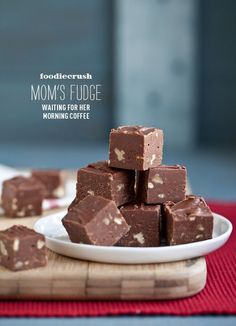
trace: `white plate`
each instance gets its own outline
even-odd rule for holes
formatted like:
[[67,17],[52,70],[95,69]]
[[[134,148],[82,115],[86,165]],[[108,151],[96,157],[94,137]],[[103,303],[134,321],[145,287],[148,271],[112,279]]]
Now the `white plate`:
[[187,259],[206,255],[224,245],[228,239],[232,231],[232,224],[224,217],[214,213],[214,222],[213,239],[193,243],[168,247],[134,248],[136,247],[119,247],[97,246],[72,243],[69,239],[65,230],[60,220],[65,216],[66,211],[58,213],[49,215],[38,220],[34,226],[34,230],[46,236],[46,244],[48,248],[57,253],[74,258],[92,261],[108,263],[136,264],[143,263],[150,263],[169,262]]

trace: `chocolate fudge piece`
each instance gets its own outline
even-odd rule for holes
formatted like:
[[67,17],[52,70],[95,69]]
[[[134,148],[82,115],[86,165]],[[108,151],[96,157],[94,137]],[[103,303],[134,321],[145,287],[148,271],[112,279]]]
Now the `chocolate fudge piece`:
[[183,200],[186,194],[186,184],[187,180],[186,173],[186,169],[184,166],[176,165],[169,166],[165,165],[161,165],[159,166],[143,172],[139,172],[137,179],[138,179],[137,184],[138,199],[148,204],[158,204],[163,203],[167,201],[177,202]]
[[89,195],[101,196],[108,199],[115,201],[117,206],[121,205],[134,200],[135,196],[134,186],[135,178],[135,171],[114,169],[109,167],[107,161],[102,161],[90,164],[86,167],[78,170],[77,177],[77,192],[76,196],[77,198],[77,202]]
[[21,217],[38,215],[42,215],[42,203],[44,195],[45,188],[41,182],[33,178],[28,178],[19,176],[8,180],[4,181],[3,185],[2,194],[2,206],[5,212],[6,216],[13,217]]
[[45,198],[60,198],[64,196],[65,196],[65,171],[59,170],[33,170],[32,172],[32,176],[42,182],[45,187]]
[[121,246],[136,247],[156,247],[160,245],[160,205],[130,204],[121,207],[120,210],[128,225],[130,225],[130,231],[125,235],[118,241],[117,245]]
[[129,231],[129,227],[121,214],[114,201],[109,200],[99,196],[89,195],[70,209],[67,214],[62,220],[62,222],[72,242],[88,244],[99,245],[112,246],[124,235]]
[[211,211],[202,197],[191,195],[186,197],[186,199],[180,202],[176,203],[168,202],[164,204],[164,219],[166,223],[167,243],[171,245],[183,244],[210,239],[212,238],[213,226],[213,216]]
[[0,264],[5,267],[13,271],[25,270],[28,269],[45,266],[47,262],[45,242],[44,236],[24,226],[19,225],[15,225],[10,228],[0,232]]
[[163,145],[163,132],[161,129],[153,128],[148,128],[140,126],[125,126],[123,127],[119,127],[116,129],[112,129],[110,133],[109,156],[109,165],[112,167],[127,169],[140,170],[146,170],[150,168],[156,167],[161,164],[162,159]]

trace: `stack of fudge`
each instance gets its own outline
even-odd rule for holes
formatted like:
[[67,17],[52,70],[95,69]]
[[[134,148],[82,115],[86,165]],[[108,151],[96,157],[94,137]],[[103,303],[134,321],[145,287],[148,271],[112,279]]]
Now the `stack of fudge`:
[[161,129],[138,126],[125,126],[111,129],[109,143],[109,160],[90,164],[86,167],[80,169],[77,174],[76,197],[69,207],[66,215],[62,221],[71,241],[77,243],[112,246],[155,247],[162,245],[176,245],[205,240],[212,238],[213,222],[213,215],[203,198],[195,195],[186,195],[187,172],[185,166],[175,165],[162,165],[163,141],[163,133]]

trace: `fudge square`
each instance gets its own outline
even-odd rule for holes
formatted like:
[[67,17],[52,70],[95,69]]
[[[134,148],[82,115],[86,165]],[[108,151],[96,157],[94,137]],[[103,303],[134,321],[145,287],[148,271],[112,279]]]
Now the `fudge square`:
[[121,205],[134,200],[135,196],[134,186],[135,180],[135,172],[129,170],[113,169],[109,167],[107,161],[102,161],[90,164],[86,167],[79,170],[77,174],[77,192],[76,196],[78,201],[79,201],[89,195],[101,196],[110,200],[114,200],[117,206]]
[[61,198],[66,195],[65,194],[65,171],[59,170],[33,170],[32,172],[32,176],[42,182],[45,187],[45,193],[44,197],[47,198]]
[[146,170],[150,168],[155,167],[161,164],[162,159],[163,145],[163,132],[161,129],[153,128],[148,128],[140,126],[123,126],[116,129],[112,129],[110,133],[109,146],[109,165],[112,167],[127,169],[140,170]]
[[167,241],[168,245],[173,245],[182,244],[205,240],[212,238],[213,226],[213,216],[211,211],[202,197],[194,196],[195,195],[190,195],[185,198],[187,199],[177,203],[168,202],[164,204],[164,219],[166,226],[166,231]]
[[47,263],[46,249],[45,244],[45,240],[44,236],[24,226],[19,225],[15,225],[10,228],[0,232],[0,264],[5,267],[13,271],[25,270],[28,269],[45,266]]
[[112,246],[123,236],[129,231],[129,227],[121,214],[114,201],[109,200],[99,196],[89,195],[70,209],[67,214],[62,220],[62,222],[72,242],[96,245]]
[[160,214],[161,210],[160,205],[145,205],[142,203],[138,204],[128,204],[119,208],[128,225],[130,225],[130,231],[119,240],[117,244],[118,246],[139,247],[156,247],[160,245]]
[[158,204],[163,203],[166,201],[171,201],[176,202],[180,201],[184,199],[186,194],[187,175],[185,166],[175,165],[170,166],[164,165],[159,166],[143,172],[138,172],[137,183],[137,191],[139,200],[143,201],[148,204]]
[[2,206],[5,212],[6,216],[11,217],[21,217],[38,215],[42,215],[42,203],[45,189],[42,183],[37,180],[33,178],[29,178],[18,176],[3,182],[2,197]]

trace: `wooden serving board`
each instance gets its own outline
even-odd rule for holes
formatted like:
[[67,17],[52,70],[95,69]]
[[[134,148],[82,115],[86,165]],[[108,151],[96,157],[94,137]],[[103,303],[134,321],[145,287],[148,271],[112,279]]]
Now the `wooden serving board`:
[[[48,264],[46,267],[24,271],[16,272],[12,272],[0,266],[0,299],[40,299],[89,300],[93,299],[102,300],[129,299],[133,300],[168,299],[180,298],[194,295],[205,287],[207,271],[204,257],[178,262],[156,264],[134,265],[106,264],[75,260],[54,253],[48,249]],[[38,217],[28,218],[14,218],[0,217],[0,230],[5,229],[14,224],[22,224],[32,228]]]

